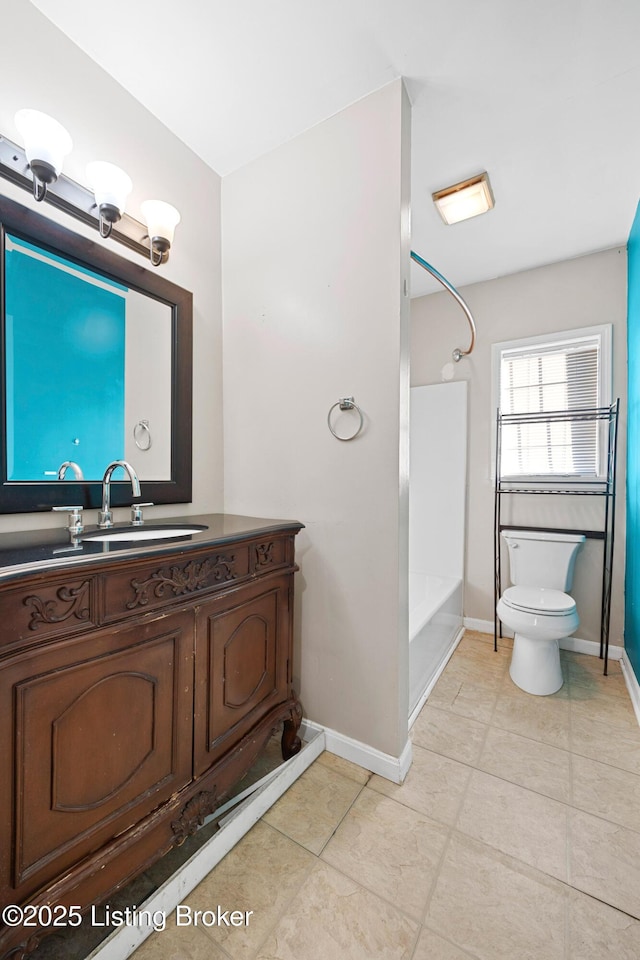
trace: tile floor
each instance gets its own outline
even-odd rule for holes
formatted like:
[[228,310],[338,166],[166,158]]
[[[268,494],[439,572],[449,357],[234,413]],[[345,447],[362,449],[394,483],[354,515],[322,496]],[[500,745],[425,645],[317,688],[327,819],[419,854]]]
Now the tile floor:
[[317,760],[183,903],[196,910],[254,911],[245,927],[177,926],[173,920],[136,950],[135,960],[399,960],[636,960],[640,955],[640,731],[617,663],[604,679],[599,659],[564,653],[565,686],[553,697],[537,698],[522,693],[510,682],[508,641],[496,655],[489,637],[467,632],[412,729],[414,763],[401,787],[326,753]]
[[[424,960],[608,960],[636,960],[640,955],[640,731],[617,663],[612,663],[606,679],[596,658],[563,653],[565,685],[554,697],[534,698],[519,691],[508,678],[508,640],[495,655],[489,636],[467,632],[412,730],[414,761],[405,783],[400,787],[325,752],[183,903],[191,909],[253,911],[247,926],[168,925],[135,952],[135,960]],[[141,904],[193,850],[185,843],[122,892],[121,908],[132,900]],[[85,927],[78,935],[44,939],[33,960],[85,958],[102,934]],[[275,738],[246,779],[254,780],[279,762],[279,740]],[[192,839],[194,850],[207,831]]]

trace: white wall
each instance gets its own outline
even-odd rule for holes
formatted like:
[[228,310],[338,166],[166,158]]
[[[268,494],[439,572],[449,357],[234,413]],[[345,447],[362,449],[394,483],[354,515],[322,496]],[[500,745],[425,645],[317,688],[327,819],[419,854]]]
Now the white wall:
[[[223,180],[223,251],[225,503],[228,512],[299,519],[307,526],[298,538],[298,597],[295,678],[307,717],[397,758],[406,742],[408,706],[407,624],[408,300],[403,291],[408,275],[409,106],[402,82],[396,81]],[[352,442],[336,441],[327,428],[328,409],[342,396],[354,396],[366,416],[364,432]]]
[[[477,344],[471,356],[455,364],[455,378],[469,380],[469,431],[467,537],[465,587],[465,617],[493,621],[493,490],[491,475],[492,408],[491,399],[491,343],[605,323],[613,323],[613,396],[622,398],[619,428],[616,543],[612,597],[611,642],[622,644],[623,629],[625,457],[626,417],[626,252],[622,247],[469,286],[460,289],[478,324]],[[444,292],[411,301],[411,385],[440,382],[442,367],[451,361],[452,348],[469,344],[466,317],[451,296]],[[503,514],[504,522],[597,529],[602,521],[602,497],[513,497],[513,511]],[[589,540],[578,557],[573,591],[581,619],[578,637],[599,641],[602,544]]]
[[[85,166],[90,159],[107,159],[125,168],[133,180],[134,188],[127,210],[139,220],[141,200],[156,197],[172,202],[182,213],[168,264],[160,268],[168,279],[194,292],[194,474],[193,503],[186,507],[171,505],[153,508],[152,516],[222,510],[223,502],[221,376],[220,209],[220,178],[32,6],[20,0],[2,0],[2,21],[5,28],[0,83],[0,131],[15,142],[21,142],[13,121],[17,108],[32,107],[54,115],[70,132],[75,146],[65,165],[65,174],[86,185]],[[24,191],[0,179],[0,192],[98,243],[106,242],[114,252],[146,267],[142,258],[114,241],[100,241],[96,232],[45,204],[38,204]],[[60,516],[43,513],[0,516],[0,531],[61,526]],[[117,519],[128,517],[128,510],[114,511]],[[146,373],[153,380],[153,368]]]

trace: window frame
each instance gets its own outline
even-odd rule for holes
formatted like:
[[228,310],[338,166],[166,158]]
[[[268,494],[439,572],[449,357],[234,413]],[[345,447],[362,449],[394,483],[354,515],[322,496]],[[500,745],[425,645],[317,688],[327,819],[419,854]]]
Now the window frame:
[[[492,426],[491,435],[491,454],[490,475],[492,480],[496,480],[496,446],[497,412],[500,401],[500,378],[503,353],[521,350],[525,352],[537,346],[550,348],[564,344],[568,345],[586,339],[599,339],[599,348],[600,360],[599,366],[597,407],[607,407],[611,405],[613,393],[613,325],[609,323],[548,333],[493,343],[491,347],[491,399],[492,405],[490,421]],[[575,473],[514,474],[504,475],[501,479],[530,483],[568,479],[589,481],[603,479],[606,475],[606,466],[600,457],[599,470],[597,474]],[[605,440],[601,427],[600,445]]]

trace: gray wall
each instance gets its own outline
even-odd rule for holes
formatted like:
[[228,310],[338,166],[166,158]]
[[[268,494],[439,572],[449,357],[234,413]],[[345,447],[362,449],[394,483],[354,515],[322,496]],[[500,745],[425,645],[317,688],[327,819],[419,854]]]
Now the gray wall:
[[[300,642],[293,668],[307,717],[393,757],[399,757],[408,737],[407,543],[408,539],[408,297],[401,295],[408,268],[409,104],[401,81],[396,81],[223,180],[225,407],[225,503],[230,512],[292,517],[307,525],[298,538]],[[365,430],[352,442],[339,442],[329,433],[326,414],[339,397],[352,396],[365,412]],[[358,421],[344,415],[339,428],[345,435]]]

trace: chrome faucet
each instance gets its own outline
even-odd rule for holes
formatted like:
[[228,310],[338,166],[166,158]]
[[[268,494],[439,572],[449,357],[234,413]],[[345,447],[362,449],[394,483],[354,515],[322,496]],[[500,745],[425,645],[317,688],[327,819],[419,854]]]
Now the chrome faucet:
[[122,467],[128,475],[132,486],[133,494],[136,498],[141,495],[140,482],[134,469],[126,460],[117,460],[110,463],[107,467],[105,471],[102,483],[102,508],[98,515],[98,526],[101,528],[108,528],[113,526],[113,522],[112,513],[110,507],[110,484],[113,472],[118,468]]
[[67,460],[60,465],[58,472],[58,479],[63,480],[65,476],[67,469],[71,469],[73,472],[75,480],[80,481],[85,480],[80,466],[76,462]]

